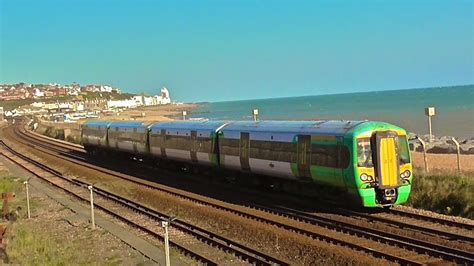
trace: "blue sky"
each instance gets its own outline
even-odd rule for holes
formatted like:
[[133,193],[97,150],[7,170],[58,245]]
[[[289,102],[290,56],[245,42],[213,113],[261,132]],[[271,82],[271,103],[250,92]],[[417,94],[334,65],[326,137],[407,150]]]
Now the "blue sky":
[[474,84],[474,1],[268,1],[224,0],[206,1],[184,0],[180,1],[56,0],[0,0],[1,33],[0,40],[0,83],[14,83],[22,81],[30,83],[58,82],[63,84],[75,82],[82,84],[102,83],[117,86],[126,91],[156,93],[161,86],[168,86],[174,99],[182,101],[216,101],[295,96],[466,84]]

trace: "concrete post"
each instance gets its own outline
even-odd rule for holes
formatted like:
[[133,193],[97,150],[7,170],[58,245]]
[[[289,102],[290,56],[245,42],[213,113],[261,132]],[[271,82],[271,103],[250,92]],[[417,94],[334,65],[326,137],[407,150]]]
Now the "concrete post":
[[164,235],[165,241],[165,252],[166,266],[170,266],[170,260],[169,243],[169,239],[168,228],[169,222],[167,221],[162,221],[162,227],[164,227],[165,231],[165,237]]
[[27,207],[27,211],[28,219],[32,218],[31,217],[30,212],[29,194],[28,180],[27,180],[25,181],[24,182],[26,190]]
[[427,158],[426,151],[426,145],[424,141],[420,138],[417,135],[416,137],[419,141],[421,144],[423,148],[424,158],[424,164],[425,172],[428,173],[429,171]]
[[90,191],[90,203],[91,219],[92,229],[95,229],[95,223],[94,208],[93,191],[93,186],[89,185],[88,188]]
[[457,149],[457,161],[458,171],[461,175],[462,170],[461,170],[460,153],[460,146],[458,141],[453,137],[452,136],[452,140],[455,144]]

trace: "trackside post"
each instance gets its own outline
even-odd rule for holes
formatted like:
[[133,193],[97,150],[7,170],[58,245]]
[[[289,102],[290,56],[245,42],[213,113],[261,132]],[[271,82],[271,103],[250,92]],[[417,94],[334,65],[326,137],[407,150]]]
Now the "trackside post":
[[424,160],[424,168],[426,173],[430,172],[429,171],[427,158],[426,151],[426,145],[425,143],[420,137],[416,136],[416,140],[417,138],[418,140],[421,144],[423,148]]
[[25,181],[24,181],[26,192],[27,207],[27,211],[28,219],[30,219],[31,218],[30,211],[29,193],[28,181],[29,179]]
[[457,162],[458,172],[461,174],[462,169],[461,171],[460,153],[460,146],[458,141],[453,137],[452,136],[452,140],[455,144],[457,149]]
[[165,241],[165,254],[166,266],[170,266],[170,261],[169,244],[169,237],[168,230],[169,222],[167,221],[162,221],[161,224],[162,226],[165,230],[164,243]]
[[165,242],[165,252],[166,266],[170,266],[170,260],[169,241],[169,235],[168,228],[171,223],[172,222],[177,218],[175,217],[170,217],[170,218],[166,220],[161,222],[161,226],[165,229],[165,234],[164,238]]
[[88,188],[90,191],[90,203],[91,219],[92,229],[95,229],[95,223],[94,208],[93,191],[93,186],[91,185],[89,185]]

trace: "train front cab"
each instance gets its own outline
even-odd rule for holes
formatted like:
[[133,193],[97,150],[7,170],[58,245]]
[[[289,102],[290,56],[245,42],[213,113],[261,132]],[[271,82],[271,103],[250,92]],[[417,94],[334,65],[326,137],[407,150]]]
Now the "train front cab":
[[364,207],[389,206],[406,202],[410,194],[412,178],[412,169],[406,134],[403,130],[396,129],[374,131],[360,135],[355,138],[356,145],[356,150],[354,175],[359,196]]

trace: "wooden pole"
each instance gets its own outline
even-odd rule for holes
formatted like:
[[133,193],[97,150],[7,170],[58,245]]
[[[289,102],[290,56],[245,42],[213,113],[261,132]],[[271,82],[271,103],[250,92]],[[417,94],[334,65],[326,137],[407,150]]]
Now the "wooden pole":
[[427,156],[426,151],[426,145],[424,141],[420,138],[417,135],[416,137],[421,144],[423,148],[424,158],[424,164],[425,172],[427,173],[429,172]]
[[458,141],[453,137],[452,136],[452,140],[455,144],[457,149],[457,161],[458,171],[460,175],[462,171],[461,169],[460,154],[460,146]]

